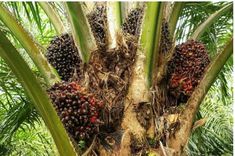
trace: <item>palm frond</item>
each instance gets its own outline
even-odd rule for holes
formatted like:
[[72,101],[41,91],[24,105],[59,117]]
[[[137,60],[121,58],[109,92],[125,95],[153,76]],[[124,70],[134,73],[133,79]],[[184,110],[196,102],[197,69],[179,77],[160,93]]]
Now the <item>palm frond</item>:
[[229,4],[225,6],[219,10],[212,14],[201,24],[197,28],[192,35],[191,38],[195,40],[198,38],[200,38],[201,35],[205,32],[207,28],[211,26],[213,22],[219,18],[220,16],[229,11],[231,11],[232,7],[232,4]]
[[[27,135],[26,131],[31,130],[36,123],[37,127],[41,127],[37,124],[43,124],[42,122],[38,122],[40,117],[34,108],[30,109],[27,109],[28,106],[23,103],[29,101],[24,92],[21,85],[17,81],[15,76],[4,61],[0,58],[0,123],[8,123],[2,129],[7,133],[1,134],[6,138],[2,138],[5,140],[9,139],[4,145],[2,144],[0,145],[1,147],[0,151],[5,152],[5,154],[10,155],[13,151],[14,154],[18,146],[21,150],[22,148],[17,145],[24,144],[24,142],[28,142],[32,141]],[[18,4],[18,9],[21,16],[16,18],[23,24],[27,30],[30,30],[36,39],[43,45],[47,45],[55,33],[52,28],[49,27],[50,23],[45,15],[41,16],[42,24],[44,32],[41,34],[38,29],[35,29],[35,23],[32,19],[31,23],[27,21],[28,18],[24,8],[22,9],[24,3],[15,3]],[[27,55],[20,43],[18,41],[5,26],[0,21],[0,29],[4,31],[17,49],[19,49],[21,54],[25,59],[34,71],[35,75],[37,75],[39,79],[43,80],[40,73],[37,70],[30,59]],[[51,146],[55,147],[54,142],[50,141],[49,145],[45,141],[45,146]],[[18,131],[23,131],[20,133],[25,133],[21,138],[17,138]],[[7,116],[10,115],[12,111],[18,107],[17,112],[12,113],[11,118]],[[47,131],[47,140],[52,140],[50,135]],[[17,118],[24,119],[24,121],[20,123],[16,123],[19,119]],[[30,18],[31,19],[30,9],[27,7]],[[14,121],[7,122],[10,118]],[[35,138],[35,142],[36,140],[40,141],[39,138]],[[10,124],[16,124],[18,126],[12,125]],[[16,130],[12,130],[14,126]],[[0,152],[0,156],[4,154]],[[22,117],[23,114],[27,116]],[[23,113],[21,112],[28,112],[29,113]],[[26,150],[30,149],[24,148]],[[43,153],[43,150],[40,151]],[[41,14],[45,12],[41,12]]]
[[39,48],[38,47],[39,44],[36,44],[35,42],[30,35],[16,20],[5,7],[1,4],[0,5],[0,19],[6,24],[11,31],[16,37],[28,53],[29,55],[44,77],[48,85],[52,84],[59,80],[55,73],[53,75],[54,71],[50,64],[49,64]]
[[[4,61],[0,58],[0,155],[59,155],[54,152],[55,145],[38,114],[23,90],[23,88],[17,80],[16,77]],[[232,109],[232,97],[233,89],[232,85],[233,59],[230,55],[208,93],[201,104],[195,120],[199,120],[203,118],[208,118],[204,126],[198,128],[193,132],[189,141],[188,151],[188,155],[232,155],[233,135],[232,128],[233,124]],[[30,2],[0,2],[0,6],[5,6],[14,16],[17,20],[34,39],[39,42],[35,44],[39,49],[43,55],[46,47],[50,41],[56,34],[53,23],[48,17],[38,3]],[[170,17],[170,27],[175,28],[175,34],[177,43],[185,42],[197,30],[198,26],[206,20],[210,15],[226,6],[231,6],[231,2],[188,2],[186,3],[176,2],[173,8],[178,11]],[[224,43],[227,43],[233,37],[233,12],[228,11],[219,17],[206,29],[200,34],[198,39],[206,45],[209,56],[213,59],[224,47]],[[137,56],[141,70],[143,65],[147,61],[146,71],[150,80],[152,72],[156,70],[152,67],[158,48],[158,29],[151,28],[159,28],[160,14],[156,17],[157,13],[149,16],[153,21],[145,19],[143,26],[140,46],[145,47],[142,49],[137,49],[145,53],[138,53]],[[24,48],[9,28],[0,20],[0,30],[4,33],[16,48],[35,74],[40,81],[42,75],[28,55]],[[62,2],[52,2],[48,4],[58,15],[57,19],[59,28],[63,22],[64,29],[70,28],[66,10]],[[122,9],[122,18],[120,21],[125,18],[131,7],[139,4],[135,2],[116,2],[120,4],[117,8]],[[145,81],[138,81],[140,85],[135,90],[141,88]],[[147,59],[143,61],[143,57],[147,52]],[[91,51],[95,49],[87,48],[86,51]],[[157,6],[154,11],[162,9]],[[136,75],[147,75],[141,72]],[[73,15],[76,19],[77,12]],[[41,85],[46,82],[42,80]],[[138,92],[144,91],[147,87]],[[73,34],[77,34],[74,30]],[[57,29],[57,34],[60,33]]]
[[80,55],[82,59],[84,62],[88,62],[90,54],[90,52],[96,49],[96,45],[87,20],[85,13],[83,9],[82,4],[81,2],[67,2],[66,4],[69,17],[71,23],[73,35],[75,42],[76,46],[80,48]]
[[[61,155],[66,155],[64,151],[65,151],[66,148],[67,154],[70,153],[69,155],[76,155],[73,147],[66,132],[49,99],[49,98],[36,79],[32,72],[19,54],[2,32],[1,31],[0,39],[1,37],[0,44],[0,53],[1,57],[5,60],[21,83],[25,90],[25,91],[30,98],[33,103],[35,107],[40,113],[43,118],[44,122],[46,123],[51,133],[59,151]],[[18,64],[21,64],[20,68],[18,68]],[[40,98],[43,97],[45,98]]]
[[[184,123],[185,124],[181,125],[180,130],[176,132],[175,136],[177,136],[174,138],[180,138],[180,134],[184,133],[184,135],[188,135],[189,136],[191,131],[188,128],[188,126],[191,127],[193,123],[192,122],[201,102],[202,102],[204,97],[216,79],[217,76],[224,65],[228,59],[232,54],[233,50],[233,39],[231,39],[226,45],[224,49],[217,55],[209,65],[206,72],[203,77],[200,83],[192,94],[187,102],[186,108],[183,112],[182,115],[182,119],[184,119]],[[181,140],[182,142],[186,140],[182,140],[176,139],[171,142],[172,143],[176,142],[178,143],[179,141],[178,147],[173,147],[176,148],[181,148]]]
[[19,103],[14,105],[14,107],[9,109],[8,113],[0,120],[2,120],[0,126],[0,140],[1,140],[0,144],[4,144],[9,142],[11,139],[13,134],[17,131],[19,127],[23,126],[22,124],[30,123],[33,127],[34,123],[34,121],[39,121],[39,117],[38,114],[32,105],[28,102],[23,102],[25,103]]
[[[181,43],[186,41],[200,24],[207,18],[216,11],[220,9],[224,6],[230,3],[225,2],[215,3],[207,2],[187,2],[184,7],[182,13],[181,13],[178,21],[176,27],[176,39],[177,43]],[[227,15],[232,13],[231,12],[226,14],[225,14],[218,19],[217,22],[220,21],[220,25],[221,27],[223,24],[221,22],[223,22],[219,19],[226,17],[224,18],[228,19],[232,17]],[[223,20],[224,24],[231,20]],[[201,10],[197,12],[194,11],[197,10]],[[221,31],[217,31],[218,33]]]
[[42,156],[55,155],[59,155],[59,154],[56,149],[55,145],[45,125],[44,125],[42,121],[41,124],[35,124],[35,126],[34,128],[29,126],[29,129],[26,125],[24,126],[15,133],[13,138],[12,139],[10,146],[8,146],[10,151],[10,152],[7,154],[11,156],[18,155],[37,155]]
[[[180,19],[177,24],[178,29],[176,29],[177,42],[180,43],[185,41],[195,30],[197,26],[201,24],[204,20],[202,19],[205,19],[209,17],[209,15],[216,11],[221,9],[225,6],[227,6],[231,4],[226,2],[217,3],[199,2],[195,3],[189,2],[187,3],[186,3],[182,13],[180,16]],[[233,31],[232,29],[233,17],[232,12],[229,12],[225,13],[216,20],[202,35],[199,39],[202,42],[206,45],[208,53],[210,57],[214,57],[218,52],[218,51],[222,49],[225,42],[226,43],[232,36]],[[217,92],[218,93],[222,93],[219,95],[223,101],[227,101],[224,99],[231,99],[231,96],[226,96],[226,94],[221,94],[224,93],[229,93],[230,91],[228,86],[228,83],[223,79],[224,75],[228,76],[232,74],[232,57],[230,57],[222,70],[219,75],[220,82],[216,82],[217,86],[222,89]],[[200,11],[195,14],[195,10],[202,10]],[[184,27],[186,27],[186,30],[180,28]]]
[[[158,50],[160,38],[160,30],[159,23],[161,26],[161,22],[162,16],[160,15],[163,8],[162,3],[160,2],[148,2],[146,5],[145,15],[144,15],[142,28],[142,32],[140,38],[140,42],[144,51],[145,51],[146,57],[145,71],[147,76],[148,86],[151,86],[152,80],[152,72],[156,61]],[[158,17],[158,19],[155,19],[155,17]]]
[[38,28],[39,28],[39,29],[42,34],[42,28],[40,14],[39,7],[37,3],[33,2],[23,2],[25,3],[29,6],[30,10],[31,13],[33,18],[36,23]]
[[38,114],[31,103],[29,101],[23,90],[22,86],[18,83],[17,82],[16,78],[2,59],[0,59],[0,94],[0,146],[3,148],[0,153],[1,155],[8,154],[12,151],[13,148],[11,142],[13,138],[14,140],[14,134],[21,128],[25,125],[33,125],[30,127],[33,127],[35,123],[41,123],[39,119],[39,115]]
[[171,33],[172,38],[173,37],[175,33],[175,30],[178,19],[182,11],[185,4],[185,2],[175,2],[173,5],[169,20],[169,29]]
[[[216,93],[218,93],[218,88],[214,85],[213,85],[200,107],[200,111],[198,113],[196,120],[203,118],[207,118],[207,121],[205,125],[195,130],[191,136],[188,147],[188,153],[193,156],[195,155],[214,154],[212,155],[232,154],[233,136],[232,128],[233,122],[232,111],[231,106],[232,108],[232,99],[229,104],[225,105],[224,104],[218,95],[216,99],[215,96]],[[213,97],[214,99],[213,101],[211,100]]]
[[64,25],[60,18],[59,17],[57,11],[56,13],[56,9],[55,11],[48,2],[39,2],[39,4],[43,10],[44,10],[48,17],[51,21],[53,25],[56,30],[58,35],[66,32],[65,31]]

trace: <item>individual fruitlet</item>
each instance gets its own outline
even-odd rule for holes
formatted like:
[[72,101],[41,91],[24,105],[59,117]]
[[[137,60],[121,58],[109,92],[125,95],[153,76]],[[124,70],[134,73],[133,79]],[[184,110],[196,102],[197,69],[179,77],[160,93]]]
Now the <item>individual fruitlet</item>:
[[79,56],[78,50],[75,45],[74,41],[71,35],[67,34],[63,34],[65,35],[58,36],[53,39],[50,44],[47,50],[46,56],[50,64],[56,69],[62,80],[67,81],[72,77],[76,69],[77,74],[78,72],[79,74],[81,60]]
[[172,58],[169,63],[167,73],[168,71],[168,89],[170,94],[178,100],[178,102],[183,102],[183,103],[187,102],[188,99],[201,80],[206,68],[210,62],[204,44],[201,43],[197,41],[191,40],[189,40],[186,42],[176,46]]
[[48,91],[49,95],[58,114],[68,133],[72,136],[74,140],[78,142],[81,140],[83,140],[88,142],[92,140],[93,136],[98,133],[99,129],[99,126],[101,122],[100,120],[100,116],[101,110],[103,106],[102,102],[98,100],[91,94],[89,94],[81,87],[75,82],[67,83],[69,82],[61,82],[63,83],[58,83],[51,87]]

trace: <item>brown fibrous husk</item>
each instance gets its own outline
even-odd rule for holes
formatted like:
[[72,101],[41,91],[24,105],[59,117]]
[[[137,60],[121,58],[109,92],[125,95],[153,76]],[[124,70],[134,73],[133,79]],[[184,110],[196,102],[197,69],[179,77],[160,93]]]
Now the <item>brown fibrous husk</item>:
[[106,51],[94,51],[91,56],[90,62],[88,66],[89,84],[89,91],[96,94],[106,103],[106,107],[104,111],[104,120],[106,124],[105,129],[109,129],[112,130],[116,127],[120,125],[123,114],[124,108],[124,100],[127,93],[129,82],[131,75],[131,69],[135,59],[135,55],[137,47],[135,38],[129,37],[128,39],[124,39],[125,43],[120,44],[117,48]]

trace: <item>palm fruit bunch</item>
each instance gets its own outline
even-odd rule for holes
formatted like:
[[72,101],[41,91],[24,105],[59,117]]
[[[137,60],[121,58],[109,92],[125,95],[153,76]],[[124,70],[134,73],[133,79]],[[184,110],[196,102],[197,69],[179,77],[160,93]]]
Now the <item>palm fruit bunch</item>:
[[57,36],[51,41],[49,46],[47,49],[46,57],[51,65],[56,69],[62,80],[67,81],[72,77],[76,69],[78,73],[80,70],[80,66],[81,60],[79,56],[78,50],[71,35],[67,34],[64,34],[60,36]]
[[107,39],[106,33],[107,29],[107,9],[105,5],[103,4],[97,4],[92,12],[87,15],[88,20],[91,27],[92,32],[94,36],[98,46],[102,47],[106,45]]
[[169,52],[170,48],[171,50],[172,44],[172,43],[170,35],[169,27],[168,22],[164,19],[162,23],[161,32],[161,36],[160,45],[161,43],[160,48],[160,53],[166,54],[165,53]]
[[51,87],[48,91],[49,95],[56,110],[59,116],[67,131],[74,140],[78,142],[81,140],[87,141],[87,142],[91,141],[94,135],[98,133],[99,129],[99,125],[101,124],[100,115],[103,105],[102,101],[98,100],[91,94],[89,94],[81,87],[75,82],[63,82],[61,83],[57,83]]
[[126,33],[130,34],[134,36],[139,36],[140,32],[141,25],[143,16],[143,10],[144,12],[143,8],[136,8],[132,10],[131,10],[122,26],[122,29],[124,33]]
[[177,99],[179,103],[185,103],[191,95],[195,88],[199,83],[204,73],[206,68],[210,62],[208,55],[205,48],[204,44],[201,43],[197,41],[191,40],[189,40],[186,42],[176,46],[171,60],[170,60],[167,68],[168,76],[168,89],[170,94]]

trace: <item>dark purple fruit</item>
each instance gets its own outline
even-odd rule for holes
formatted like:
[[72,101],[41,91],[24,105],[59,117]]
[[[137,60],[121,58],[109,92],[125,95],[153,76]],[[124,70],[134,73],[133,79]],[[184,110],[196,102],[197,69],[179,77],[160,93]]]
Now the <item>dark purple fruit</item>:
[[56,69],[62,80],[67,81],[72,77],[76,69],[77,74],[78,72],[79,74],[81,60],[79,56],[78,50],[71,35],[67,34],[63,34],[65,35],[58,36],[53,39],[47,49],[46,57],[51,65]]
[[124,33],[127,33],[135,36],[139,36],[140,32],[141,25],[143,16],[143,8],[136,8],[130,11],[130,12],[126,18],[122,26],[122,29]]

